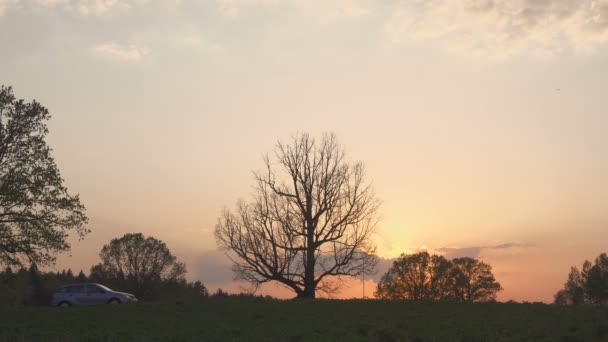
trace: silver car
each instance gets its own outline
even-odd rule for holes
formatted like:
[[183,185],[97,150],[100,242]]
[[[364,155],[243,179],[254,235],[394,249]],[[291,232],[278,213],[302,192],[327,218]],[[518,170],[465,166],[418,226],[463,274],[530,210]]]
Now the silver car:
[[87,283],[85,284],[73,284],[64,286],[54,293],[51,303],[52,306],[68,307],[73,305],[76,306],[86,305],[107,304],[135,303],[139,300],[132,294],[114,291],[100,284]]

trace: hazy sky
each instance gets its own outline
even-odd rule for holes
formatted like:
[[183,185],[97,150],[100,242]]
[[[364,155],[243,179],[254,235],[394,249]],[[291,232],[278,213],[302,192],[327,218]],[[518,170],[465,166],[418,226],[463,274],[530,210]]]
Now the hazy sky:
[[[309,0],[165,0],[0,0],[0,83],[13,86],[16,97],[38,100],[51,111],[49,142],[71,193],[79,193],[88,210],[92,232],[83,242],[75,242],[71,254],[61,255],[56,268],[90,269],[104,243],[127,232],[140,232],[162,239],[189,268],[189,279],[200,279],[213,288],[237,289],[223,255],[216,250],[212,231],[222,208],[250,195],[253,171],[262,167],[261,154],[271,151],[277,139],[286,140],[295,132],[335,132],[352,160],[362,160],[383,204],[376,239],[381,256],[387,258],[422,249],[450,256],[468,255],[488,261],[505,289],[498,299],[549,301],[565,280],[570,267],[596,257],[608,244],[608,2],[604,0],[411,0],[407,1]],[[360,284],[354,283],[341,296],[361,295]]]

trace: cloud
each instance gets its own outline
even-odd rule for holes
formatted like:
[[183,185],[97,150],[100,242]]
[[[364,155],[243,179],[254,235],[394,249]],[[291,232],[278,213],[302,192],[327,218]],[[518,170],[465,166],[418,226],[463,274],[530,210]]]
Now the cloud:
[[[68,2],[65,6],[66,9],[84,16],[94,15],[97,16],[103,15],[115,9],[121,9],[126,10],[130,8],[130,5],[126,2],[121,2],[117,0],[87,0],[73,1],[73,0]],[[55,1],[62,2],[61,0],[50,0]]]
[[206,284],[219,285],[230,283],[234,280],[234,275],[232,271],[232,262],[224,252],[219,250],[210,250],[197,257],[196,271],[196,277]]
[[477,258],[480,254],[482,247],[469,247],[463,248],[443,247],[445,248],[440,248],[435,251],[444,256],[445,258],[450,259],[466,257]]
[[395,42],[404,41],[429,40],[438,41],[448,49],[460,53],[483,57],[495,57],[502,58],[515,55],[530,54],[548,56],[568,50],[578,53],[587,53],[593,51],[608,41],[608,0],[409,0],[398,2],[393,8],[385,24],[385,31],[390,40]]
[[503,243],[496,245],[483,246],[465,247],[461,248],[455,247],[444,247],[434,250],[448,259],[460,258],[465,257],[477,258],[481,256],[483,252],[490,252],[493,250],[504,250],[509,249],[529,247],[531,245],[512,242]]
[[219,13],[224,16],[234,18],[239,17],[242,11],[257,7],[264,6],[276,5],[282,2],[279,0],[216,0],[217,8]]
[[3,16],[9,7],[17,2],[17,0],[0,0],[0,16]]
[[184,37],[182,41],[184,45],[189,46],[200,46],[202,43],[202,39],[200,36],[196,35],[192,34],[194,35],[188,35]]
[[322,21],[330,21],[337,18],[344,17],[354,17],[366,15],[370,12],[372,5],[371,0],[216,0],[218,12],[225,17],[235,18],[241,16],[242,13],[255,8],[280,8],[284,13],[290,10],[311,15]]
[[37,8],[41,7],[51,9],[55,8],[64,10],[68,12],[82,16],[100,16],[109,13],[114,10],[120,10],[127,11],[133,4],[143,2],[139,0],[122,1],[118,0],[34,0],[30,1],[10,0],[0,0],[0,16],[4,13],[6,9],[18,3],[21,8]]
[[129,61],[138,62],[142,60],[145,56],[149,54],[149,50],[147,48],[138,46],[136,45],[122,46],[117,43],[113,42],[109,42],[95,46],[95,51],[101,54],[125,61]]

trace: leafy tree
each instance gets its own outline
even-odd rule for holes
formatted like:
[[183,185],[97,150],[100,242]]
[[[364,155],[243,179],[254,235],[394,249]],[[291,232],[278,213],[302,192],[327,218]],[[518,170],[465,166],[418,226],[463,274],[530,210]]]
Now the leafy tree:
[[71,247],[67,241],[68,232],[73,231],[82,239],[89,231],[85,226],[87,219],[84,206],[80,202],[79,197],[70,195],[64,185],[58,168],[45,141],[48,130],[45,122],[50,118],[49,111],[36,101],[28,102],[14,98],[12,88],[1,86],[0,91],[0,264],[22,266],[26,261],[41,265],[53,263],[55,259],[54,254],[67,250]]
[[490,301],[496,299],[496,293],[502,289],[500,285],[494,278],[489,265],[472,258],[459,258],[449,261],[442,256],[436,255],[430,255],[427,251],[408,255],[404,254],[394,261],[392,266],[382,277],[377,286],[375,297],[383,299],[431,300],[452,299],[462,301]]
[[208,289],[205,286],[202,282],[197,280],[193,283],[189,284],[189,287],[194,295],[197,296],[204,297],[208,297],[209,295]]
[[77,282],[81,283],[85,283],[89,280],[88,279],[83,270],[81,270],[76,278]]
[[481,302],[486,301],[492,301],[496,299],[496,295],[502,288],[495,278],[491,271],[490,265],[470,257],[456,258],[452,260],[452,272],[451,276],[453,280],[453,294],[456,299],[463,301]]
[[449,298],[451,294],[450,262],[442,256],[436,255],[430,255],[427,251],[409,255],[402,254],[398,259],[394,261],[392,266],[382,277],[377,286],[375,297],[385,299],[408,299],[412,300],[431,299],[435,300]]
[[293,290],[299,298],[315,298],[317,290],[329,293],[337,291],[341,287],[340,276],[357,276],[373,270],[377,260],[371,249],[370,237],[374,230],[378,203],[370,186],[366,184],[362,163],[347,163],[344,150],[338,143],[334,135],[326,135],[318,142],[307,134],[300,134],[293,137],[291,144],[278,143],[273,155],[264,157],[265,167],[263,172],[255,173],[256,185],[251,203],[239,202],[236,212],[225,210],[216,227],[215,234],[219,246],[233,252],[233,269],[237,277],[250,283],[254,290],[261,284],[273,281],[280,283]]
[[608,304],[608,255],[601,253],[592,264],[589,260],[584,262],[580,272],[577,267],[572,267],[563,289],[558,292],[555,296],[555,304],[567,304],[576,305],[585,304],[604,305]]
[[28,270],[29,274],[29,282],[31,290],[31,304],[36,305],[43,305],[48,304],[49,298],[48,291],[44,287],[42,276],[36,265],[37,264],[32,264]]
[[145,237],[142,233],[136,234],[126,234],[120,238],[112,239],[109,244],[104,245],[100,253],[101,263],[91,268],[91,279],[106,279],[122,288],[126,287],[140,298],[149,298],[155,286],[164,281],[183,281],[186,272],[185,265],[176,261],[176,257],[172,255],[165,243],[153,237]]
[[582,275],[576,267],[572,267],[567,280],[564,286],[564,289],[560,291],[558,298],[556,294],[556,303],[561,304],[568,304],[579,305],[585,303],[585,287]]
[[596,258],[592,266],[585,270],[585,291],[590,302],[597,305],[603,305],[608,303],[608,256],[604,253]]

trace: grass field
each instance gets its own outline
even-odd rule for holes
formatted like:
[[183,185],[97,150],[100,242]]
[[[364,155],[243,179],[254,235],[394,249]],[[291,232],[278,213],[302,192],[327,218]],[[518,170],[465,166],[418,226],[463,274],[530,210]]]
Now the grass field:
[[228,298],[206,300],[190,303],[174,303],[62,308],[48,308],[0,309],[0,341],[150,341],[155,340],[178,341],[608,341],[608,310],[591,307],[562,307],[538,304],[494,303],[481,304],[389,302],[366,300],[337,301],[321,300],[315,302]]

